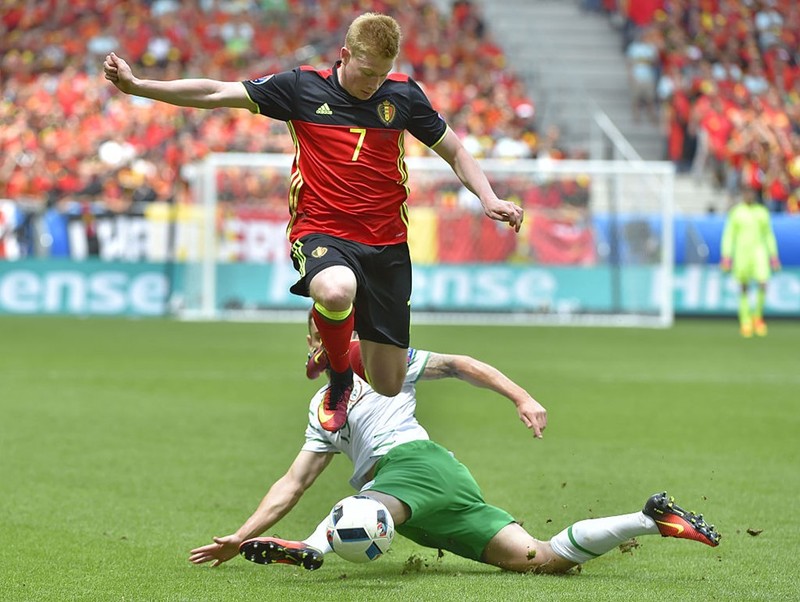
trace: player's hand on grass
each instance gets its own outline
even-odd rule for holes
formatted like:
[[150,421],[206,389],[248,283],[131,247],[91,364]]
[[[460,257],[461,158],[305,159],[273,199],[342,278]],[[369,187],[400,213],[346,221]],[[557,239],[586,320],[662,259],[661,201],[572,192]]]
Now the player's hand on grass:
[[543,436],[543,432],[547,424],[547,411],[541,404],[531,397],[518,404],[517,407],[519,417],[526,427],[532,430],[535,438],[541,439]]
[[720,269],[724,272],[729,272],[731,269],[731,259],[729,258],[722,258],[720,265]]
[[134,78],[130,67],[126,61],[116,55],[112,52],[106,56],[103,66],[104,74],[106,79],[111,82],[121,91],[127,93],[131,91]]
[[515,231],[519,232],[522,223],[524,218],[524,210],[513,202],[496,199],[483,205],[485,214],[492,219],[503,222],[507,222],[510,226],[514,227]]
[[202,564],[208,562],[213,561],[212,567],[215,567],[237,556],[239,552],[239,546],[241,541],[236,535],[230,535],[223,537],[213,537],[213,543],[191,550],[189,561],[195,564]]

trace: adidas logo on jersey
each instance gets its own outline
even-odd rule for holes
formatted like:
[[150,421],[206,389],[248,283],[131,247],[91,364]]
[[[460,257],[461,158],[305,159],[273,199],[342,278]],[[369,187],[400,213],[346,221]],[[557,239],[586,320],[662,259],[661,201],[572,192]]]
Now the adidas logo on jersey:
[[323,115],[333,115],[333,111],[330,108],[327,103],[324,103],[316,110],[316,114]]

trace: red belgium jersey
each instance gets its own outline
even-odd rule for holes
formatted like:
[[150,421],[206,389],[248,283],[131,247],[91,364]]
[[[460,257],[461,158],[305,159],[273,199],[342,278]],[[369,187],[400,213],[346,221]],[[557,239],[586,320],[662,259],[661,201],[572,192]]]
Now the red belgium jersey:
[[324,70],[305,67],[243,82],[248,94],[260,114],[287,122],[295,147],[289,193],[290,218],[287,233],[291,242],[311,233],[326,234],[369,245],[397,244],[407,240],[407,173],[404,158],[404,134],[406,130],[430,148],[444,137],[446,125],[417,83],[406,75],[392,74],[369,100],[360,100],[347,93],[339,83],[336,71],[341,65],[340,60],[333,68]]

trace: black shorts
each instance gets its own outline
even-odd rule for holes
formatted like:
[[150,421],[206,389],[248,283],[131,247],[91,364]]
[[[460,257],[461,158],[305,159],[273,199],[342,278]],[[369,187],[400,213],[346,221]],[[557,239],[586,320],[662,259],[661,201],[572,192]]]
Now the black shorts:
[[361,339],[380,343],[391,344],[401,348],[409,348],[410,302],[412,279],[410,254],[406,243],[380,246],[367,245],[323,234],[311,234],[298,239],[292,246],[292,261],[301,278],[289,289],[293,294],[309,297],[309,284],[312,278],[323,269],[337,265],[343,265],[351,269],[356,276],[357,288],[355,303],[355,329]]

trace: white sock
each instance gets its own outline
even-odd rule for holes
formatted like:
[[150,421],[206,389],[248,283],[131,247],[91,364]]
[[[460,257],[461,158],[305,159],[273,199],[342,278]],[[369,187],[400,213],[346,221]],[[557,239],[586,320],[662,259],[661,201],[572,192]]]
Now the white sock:
[[327,535],[326,533],[328,521],[328,517],[326,517],[317,527],[311,535],[302,541],[307,545],[316,549],[325,554],[333,551],[327,539]]
[[622,543],[633,537],[649,534],[659,534],[658,527],[653,519],[639,511],[630,514],[579,521],[553,537],[550,541],[553,551],[560,556],[576,563],[580,564],[597,557],[613,549]]

